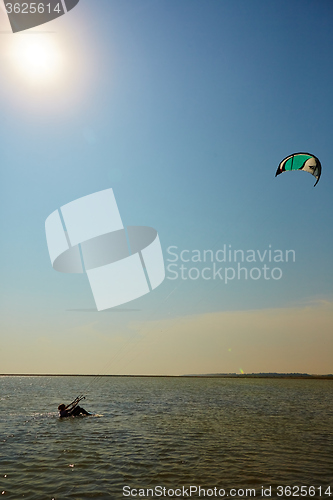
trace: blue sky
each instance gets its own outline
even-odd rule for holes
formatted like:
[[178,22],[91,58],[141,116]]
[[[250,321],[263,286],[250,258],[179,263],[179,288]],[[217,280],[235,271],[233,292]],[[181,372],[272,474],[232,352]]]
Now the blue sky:
[[[283,335],[288,321],[275,332],[274,341],[290,358],[286,366],[272,353],[275,371],[333,372],[328,363],[322,366],[321,355],[332,348],[332,162],[333,36],[331,28],[333,9],[331,1],[228,1],[220,0],[144,1],[82,0],[70,13],[44,26],[14,35],[7,33],[9,24],[1,10],[0,34],[2,75],[0,81],[1,131],[0,140],[2,183],[1,210],[2,248],[2,314],[5,355],[4,372],[49,372],[81,373],[83,363],[87,373],[97,373],[108,349],[116,351],[113,341],[125,339],[130,351],[133,337],[137,346],[157,319],[164,327],[158,331],[171,352],[181,348],[173,338],[185,335],[182,325],[211,314],[218,323],[215,340],[220,343],[229,331],[218,314],[257,311],[258,325],[269,309],[285,318],[296,308],[289,330],[301,333],[305,308],[314,307],[313,322],[307,335],[306,347],[309,354],[316,340],[318,319],[325,317],[327,336],[310,361],[294,363],[297,341],[292,349]],[[183,249],[220,249],[224,244],[241,249],[295,249],[296,263],[283,263],[282,280],[233,281],[228,284],[202,280],[166,280],[156,291],[123,307],[139,311],[101,314],[68,310],[95,307],[86,276],[56,274],[50,264],[43,225],[48,215],[62,205],[80,197],[112,186],[125,225],[148,225],[158,230],[165,258],[170,245]],[[38,87],[29,84],[25,75],[16,72],[9,55],[13,37],[37,38],[42,45],[49,36],[61,51],[65,67],[54,82]],[[278,164],[286,155],[306,150],[320,157],[324,173],[315,189],[315,179],[304,173],[289,173],[273,178]],[[204,332],[198,331],[192,342],[197,348],[198,364],[187,364],[185,350],[177,366],[165,355],[163,373],[238,371],[240,367],[221,356],[220,361],[200,363],[200,347]],[[254,331],[256,322],[242,337],[244,371],[265,371],[264,355]],[[108,366],[107,372],[159,373],[152,361],[158,354],[150,347],[144,365]],[[258,357],[247,364],[245,345],[252,343]],[[72,350],[79,346],[82,363],[72,364]],[[52,359],[55,353],[65,361],[44,365],[40,358]],[[82,332],[89,330],[89,340]]]

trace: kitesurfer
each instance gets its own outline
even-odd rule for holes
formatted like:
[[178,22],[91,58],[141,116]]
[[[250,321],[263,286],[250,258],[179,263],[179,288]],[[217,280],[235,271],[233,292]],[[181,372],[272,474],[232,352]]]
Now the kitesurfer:
[[92,415],[83,408],[79,406],[78,405],[79,400],[74,400],[74,402],[69,404],[70,405],[65,406],[65,404],[61,404],[58,406],[59,414],[60,418],[75,416],[82,415]]

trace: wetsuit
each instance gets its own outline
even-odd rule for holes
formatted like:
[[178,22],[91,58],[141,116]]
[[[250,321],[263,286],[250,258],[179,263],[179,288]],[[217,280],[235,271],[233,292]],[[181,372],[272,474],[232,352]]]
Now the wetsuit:
[[91,415],[85,409],[79,406],[76,406],[75,408],[71,410],[65,409],[61,411],[60,412],[60,416],[61,418],[73,416],[84,415]]

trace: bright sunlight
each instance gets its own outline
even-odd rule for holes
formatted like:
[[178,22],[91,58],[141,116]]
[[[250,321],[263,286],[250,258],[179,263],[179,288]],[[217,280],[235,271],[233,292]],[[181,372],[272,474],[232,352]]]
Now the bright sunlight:
[[62,71],[62,59],[60,50],[52,39],[45,35],[27,35],[25,36],[19,36],[15,39],[12,48],[12,56],[16,67],[21,76],[25,78],[31,83],[38,85],[43,85],[58,79]]

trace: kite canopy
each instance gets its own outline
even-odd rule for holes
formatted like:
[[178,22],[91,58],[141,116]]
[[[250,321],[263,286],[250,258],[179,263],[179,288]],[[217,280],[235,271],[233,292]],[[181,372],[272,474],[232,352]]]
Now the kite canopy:
[[317,180],[314,186],[318,183],[321,175],[321,163],[317,157],[309,153],[295,153],[290,155],[283,159],[279,165],[275,176],[276,176],[286,171],[298,170],[302,170],[308,172],[314,176]]

